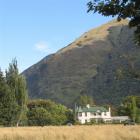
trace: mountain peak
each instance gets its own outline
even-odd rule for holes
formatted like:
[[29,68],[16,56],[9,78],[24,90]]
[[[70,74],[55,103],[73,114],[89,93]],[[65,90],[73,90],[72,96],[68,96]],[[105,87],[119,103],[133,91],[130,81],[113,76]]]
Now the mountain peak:
[[92,29],[87,32],[86,32],[72,43],[69,45],[61,49],[56,53],[59,54],[63,53],[72,49],[78,48],[82,48],[84,46],[88,44],[90,44],[95,41],[98,40],[103,40],[107,38],[105,37],[107,37],[109,33],[109,29],[110,27],[114,27],[116,26],[121,27],[129,24],[127,23],[130,21],[126,20],[128,19],[122,20],[119,22],[115,19],[111,21],[96,28]]

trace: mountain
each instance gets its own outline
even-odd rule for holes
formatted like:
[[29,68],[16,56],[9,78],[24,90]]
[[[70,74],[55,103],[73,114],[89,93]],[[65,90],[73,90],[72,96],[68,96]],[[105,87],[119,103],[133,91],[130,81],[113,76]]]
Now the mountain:
[[24,71],[23,74],[26,78],[29,91],[30,98],[46,98],[63,104],[72,107],[78,98],[82,95],[87,95],[93,97],[97,104],[112,104],[116,105],[119,104],[123,97],[130,95],[140,95],[140,47],[135,45],[133,36],[135,29],[131,29],[127,26],[129,21],[123,19],[120,23],[114,20],[97,28],[91,30],[85,33],[75,41],[59,51],[44,58],[41,61]]

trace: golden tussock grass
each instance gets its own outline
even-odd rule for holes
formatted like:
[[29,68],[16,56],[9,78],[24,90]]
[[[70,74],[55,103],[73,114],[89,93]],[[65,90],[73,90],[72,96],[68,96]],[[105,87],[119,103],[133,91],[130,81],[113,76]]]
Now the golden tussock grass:
[[0,140],[140,140],[140,126],[133,126],[113,125],[100,125],[98,126],[61,126],[55,127],[51,126],[45,127],[28,127],[10,128],[0,128]]

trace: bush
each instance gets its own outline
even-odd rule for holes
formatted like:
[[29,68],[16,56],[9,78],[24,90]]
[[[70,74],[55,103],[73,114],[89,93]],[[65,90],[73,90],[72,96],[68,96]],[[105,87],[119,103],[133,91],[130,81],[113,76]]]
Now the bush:
[[49,100],[33,100],[28,103],[28,111],[27,115],[28,119],[28,124],[32,126],[33,125],[37,126],[52,125],[63,125],[68,123],[69,122],[73,123],[73,112],[64,106],[60,104],[57,104]]

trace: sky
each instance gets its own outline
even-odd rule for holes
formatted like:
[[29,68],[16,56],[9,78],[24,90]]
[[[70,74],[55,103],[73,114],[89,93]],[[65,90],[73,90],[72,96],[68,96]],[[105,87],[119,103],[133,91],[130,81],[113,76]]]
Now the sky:
[[3,71],[8,68],[9,63],[11,62],[13,58],[17,59],[20,72],[24,71],[26,69],[39,61],[44,57],[52,53],[54,53],[60,49],[66,46],[84,33],[91,29],[101,25],[111,20],[111,17],[104,17],[100,15],[91,13],[87,13],[87,7],[86,5],[89,0],[30,0],[0,0],[0,66]]

